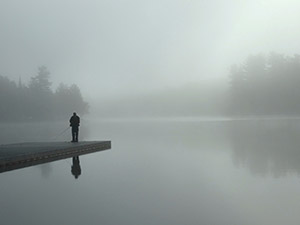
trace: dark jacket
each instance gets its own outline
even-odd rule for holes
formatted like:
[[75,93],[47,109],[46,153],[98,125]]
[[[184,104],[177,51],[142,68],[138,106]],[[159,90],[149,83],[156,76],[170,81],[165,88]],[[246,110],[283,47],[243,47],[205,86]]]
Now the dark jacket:
[[80,117],[76,115],[73,115],[70,119],[70,126],[73,127],[78,127],[80,124]]

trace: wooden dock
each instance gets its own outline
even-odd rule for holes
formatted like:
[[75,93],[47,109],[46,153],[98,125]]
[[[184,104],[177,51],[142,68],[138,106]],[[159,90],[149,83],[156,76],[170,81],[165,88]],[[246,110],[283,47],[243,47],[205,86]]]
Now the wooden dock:
[[55,161],[81,155],[87,154],[110,149],[111,147],[111,141],[86,141],[84,142],[73,143],[67,142],[41,142],[23,143],[4,145],[0,145],[0,173],[17,169],[19,169],[36,165]]

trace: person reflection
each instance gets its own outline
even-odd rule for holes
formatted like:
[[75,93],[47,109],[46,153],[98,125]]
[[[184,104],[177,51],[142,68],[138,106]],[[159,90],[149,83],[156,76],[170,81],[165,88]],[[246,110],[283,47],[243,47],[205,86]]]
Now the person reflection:
[[76,156],[72,158],[73,164],[71,168],[71,171],[75,178],[75,179],[79,179],[78,178],[81,174],[81,169],[80,165],[79,156]]

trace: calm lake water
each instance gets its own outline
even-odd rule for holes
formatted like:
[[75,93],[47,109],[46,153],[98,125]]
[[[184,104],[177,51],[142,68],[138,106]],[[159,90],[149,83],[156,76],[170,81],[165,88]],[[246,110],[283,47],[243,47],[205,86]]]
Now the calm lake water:
[[[72,158],[0,174],[0,197],[2,205],[0,211],[1,224],[27,225],[78,225],[107,225],[200,225],[295,225],[300,225],[300,120],[292,119],[270,120],[254,120],[246,121],[181,119],[180,120],[116,121],[86,121],[80,131],[81,139],[88,140],[112,140],[112,149],[80,157],[81,174],[77,180],[71,173]],[[70,132],[57,136],[68,124],[27,123],[29,124],[1,124],[0,144],[27,141],[36,141],[51,140],[55,141],[70,140]]]

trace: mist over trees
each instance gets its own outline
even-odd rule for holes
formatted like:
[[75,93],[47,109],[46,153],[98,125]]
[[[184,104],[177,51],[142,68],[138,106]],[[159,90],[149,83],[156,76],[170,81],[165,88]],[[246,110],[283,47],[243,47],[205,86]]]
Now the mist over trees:
[[249,56],[244,64],[232,66],[230,72],[230,80],[231,102],[230,112],[234,115],[287,115],[291,116],[300,114],[300,106],[299,102],[300,96],[300,55],[295,55],[292,57],[283,55],[283,54],[272,53],[267,56],[261,54]]
[[251,55],[241,64],[231,66],[229,74],[229,83],[218,83],[218,81],[209,83],[200,83],[178,87],[179,88],[169,89],[143,96],[130,97],[108,102],[102,102],[102,106],[97,115],[103,117],[141,116],[152,117],[163,116],[161,117],[176,116],[202,116],[206,117],[235,116],[296,116],[300,115],[300,55],[288,56],[276,53]]
[[179,87],[170,88],[147,94],[135,96],[122,97],[118,99],[102,102],[93,108],[97,112],[95,116],[106,118],[109,117],[195,117],[199,116],[208,117],[217,117],[224,116],[227,112],[229,99],[228,98],[228,87],[224,84],[221,85],[214,82],[204,82],[200,83],[190,84]]
[[82,115],[88,112],[88,103],[84,101],[79,88],[75,84],[68,86],[64,84],[60,84],[54,92],[51,88],[52,83],[50,81],[50,73],[44,65],[38,68],[38,74],[32,77],[28,85],[23,85],[20,79],[18,84],[1,75],[0,78],[0,120],[5,121],[21,121],[44,120],[62,119],[67,117],[74,111],[75,111]]
[[[119,99],[103,101],[96,106],[95,117],[136,117],[201,116],[270,116],[296,116],[300,115],[300,55],[288,56],[276,53],[266,55],[261,54],[251,55],[241,64],[232,66],[229,75],[229,85],[213,83],[201,83],[169,89],[143,96],[121,97]],[[74,111],[82,115],[88,113],[88,104],[84,100],[78,87],[74,84],[70,86],[61,83],[54,91],[50,79],[50,72],[43,66],[38,68],[37,74],[33,76],[27,85],[13,81],[4,76],[0,76],[0,121],[27,121],[42,120],[65,119]]]

